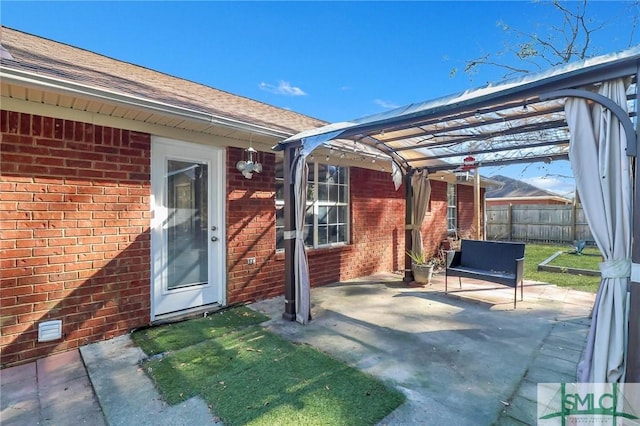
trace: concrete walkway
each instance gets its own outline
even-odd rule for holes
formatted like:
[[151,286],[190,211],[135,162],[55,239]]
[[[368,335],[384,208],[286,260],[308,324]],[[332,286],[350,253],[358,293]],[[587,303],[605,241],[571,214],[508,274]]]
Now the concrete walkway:
[[44,358],[38,361],[11,368],[0,370],[0,422],[3,426],[14,425],[81,425],[102,426],[106,424],[78,350],[74,350]]
[[[431,424],[479,425],[500,424],[536,424],[536,384],[542,382],[571,382],[575,380],[575,370],[588,330],[588,317],[595,295],[567,290],[540,283],[526,283],[523,301],[513,310],[513,289],[485,283],[464,282],[463,289],[444,294],[443,277],[436,276],[432,284],[425,287],[407,287],[396,274],[382,274],[312,290],[312,322],[306,326],[282,320],[283,298],[276,298],[255,303],[249,306],[272,317],[264,326],[288,339],[309,344],[396,387],[407,396],[407,402],[383,420],[382,425]],[[115,339],[86,346],[81,349],[0,371],[1,392],[0,421],[1,425],[65,424],[119,425],[204,425],[221,423],[201,399],[194,398],[176,406],[166,405],[139,364],[144,355],[125,335]]]

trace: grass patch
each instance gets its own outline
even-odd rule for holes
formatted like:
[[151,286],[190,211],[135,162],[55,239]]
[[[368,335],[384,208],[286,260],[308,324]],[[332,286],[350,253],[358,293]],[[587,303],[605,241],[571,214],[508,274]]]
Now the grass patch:
[[221,336],[240,327],[256,325],[269,319],[265,316],[243,306],[236,308],[222,311],[203,318],[194,319],[138,331],[132,334],[133,341],[149,356],[187,347],[211,338]]
[[602,260],[601,253],[597,247],[587,247],[583,250],[581,255],[565,251],[551,262],[550,265],[564,267],[592,270],[599,271],[599,264]]
[[[531,244],[527,243],[525,251],[525,267],[524,275],[526,279],[550,283],[561,287],[565,287],[577,290],[595,293],[600,285],[600,279],[599,277],[542,271],[537,270],[537,265],[558,251],[567,251],[571,249],[567,246],[557,245]],[[581,258],[586,258],[588,262],[596,261],[596,263],[601,261],[598,256],[588,256],[569,255],[560,257],[566,257],[566,264],[553,262],[553,266],[563,266],[587,269],[592,269],[589,267],[577,266],[584,260]],[[590,254],[592,248],[585,248]]]
[[[160,392],[168,403],[175,404],[197,395],[201,396],[226,425],[263,425],[286,424],[325,425],[367,425],[376,424],[406,400],[403,394],[386,386],[381,382],[307,345],[295,344],[272,333],[259,326],[248,324],[244,316],[233,309],[224,313],[239,322],[234,325],[228,320],[222,321],[221,330],[211,330],[210,325],[200,319],[152,329],[157,330],[171,327],[169,331],[157,332],[150,336],[147,329],[133,334],[148,332],[143,339],[135,339],[154,349],[166,344],[150,344],[155,338],[171,343],[172,351],[164,356],[147,360],[143,367],[155,382]],[[188,342],[186,338],[180,337],[188,331],[201,336],[211,335],[177,349],[177,341]]]

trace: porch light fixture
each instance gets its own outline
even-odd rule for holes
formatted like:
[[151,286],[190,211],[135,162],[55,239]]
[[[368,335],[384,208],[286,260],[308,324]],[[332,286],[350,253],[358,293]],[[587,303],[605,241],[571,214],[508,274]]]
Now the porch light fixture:
[[246,160],[241,160],[237,162],[236,167],[242,174],[246,179],[252,179],[253,173],[260,173],[262,170],[262,164],[256,161],[255,158],[257,151],[250,145],[245,151],[247,154]]

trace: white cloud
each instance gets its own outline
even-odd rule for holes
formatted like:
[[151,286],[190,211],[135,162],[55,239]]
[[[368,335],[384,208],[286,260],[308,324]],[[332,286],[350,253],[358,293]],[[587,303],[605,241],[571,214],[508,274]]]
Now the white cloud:
[[572,198],[574,194],[575,186],[573,179],[567,179],[551,176],[537,176],[520,179],[529,184],[544,190],[547,190],[562,196]]
[[379,99],[375,99],[374,102],[377,105],[383,108],[388,109],[392,109],[397,108],[400,106],[391,102]]
[[289,82],[282,80],[277,85],[273,85],[268,83],[262,82],[259,85],[260,89],[268,92],[280,95],[291,96],[305,96],[308,94],[298,87],[292,86]]

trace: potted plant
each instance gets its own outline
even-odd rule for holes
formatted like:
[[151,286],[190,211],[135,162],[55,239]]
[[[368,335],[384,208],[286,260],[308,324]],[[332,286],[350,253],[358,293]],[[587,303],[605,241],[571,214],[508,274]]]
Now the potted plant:
[[415,281],[419,283],[428,284],[430,283],[432,276],[434,267],[436,263],[434,259],[428,258],[422,253],[411,251],[407,251],[407,255],[411,258],[412,262],[412,270]]

